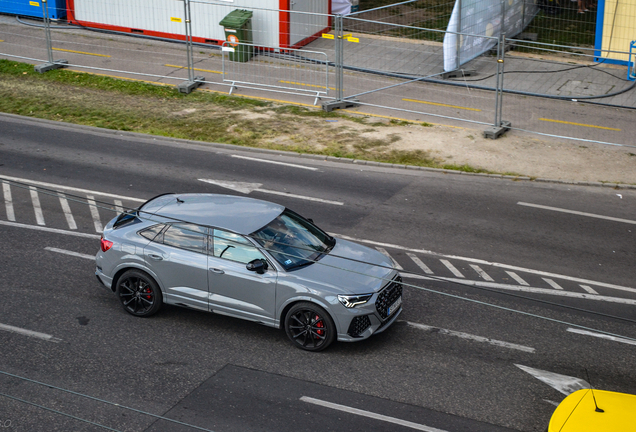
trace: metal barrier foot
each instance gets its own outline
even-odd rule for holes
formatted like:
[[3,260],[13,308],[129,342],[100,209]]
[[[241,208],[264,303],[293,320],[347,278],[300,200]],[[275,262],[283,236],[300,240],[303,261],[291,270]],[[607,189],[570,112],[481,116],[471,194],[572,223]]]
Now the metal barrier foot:
[[507,121],[501,121],[500,126],[496,127],[496,126],[491,127],[485,130],[483,134],[485,138],[493,139],[497,139],[501,136],[511,128],[511,122]]
[[330,112],[336,109],[343,109],[355,107],[359,106],[358,100],[343,100],[339,101],[334,101],[326,102],[322,104],[322,109],[327,112]]
[[204,84],[205,78],[206,77],[200,76],[196,76],[193,81],[186,81],[181,83],[177,86],[180,93],[188,94],[192,92],[192,90],[193,90]]
[[441,74],[441,78],[443,79],[456,78],[461,78],[470,76],[477,75],[477,71],[473,69],[456,69],[456,70],[448,72]]
[[34,66],[34,70],[40,73],[44,73],[48,71],[66,67],[68,66],[68,61],[64,59],[59,59],[61,60],[56,60],[53,62],[49,62]]

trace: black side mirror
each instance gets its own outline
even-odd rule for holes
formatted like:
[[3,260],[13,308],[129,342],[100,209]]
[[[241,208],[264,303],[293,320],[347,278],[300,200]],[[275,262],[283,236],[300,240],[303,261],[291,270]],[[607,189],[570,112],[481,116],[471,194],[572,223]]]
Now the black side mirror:
[[255,259],[247,264],[246,266],[247,270],[251,271],[255,271],[258,274],[264,274],[267,269],[268,269],[268,265],[266,261],[262,259]]

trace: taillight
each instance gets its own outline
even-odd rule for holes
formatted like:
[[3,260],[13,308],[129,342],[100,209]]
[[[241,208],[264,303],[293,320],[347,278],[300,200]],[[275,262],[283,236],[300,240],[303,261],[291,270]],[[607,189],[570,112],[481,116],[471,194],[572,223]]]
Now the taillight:
[[102,252],[106,252],[107,251],[113,246],[113,242],[107,240],[102,237],[100,242],[101,244],[101,248]]

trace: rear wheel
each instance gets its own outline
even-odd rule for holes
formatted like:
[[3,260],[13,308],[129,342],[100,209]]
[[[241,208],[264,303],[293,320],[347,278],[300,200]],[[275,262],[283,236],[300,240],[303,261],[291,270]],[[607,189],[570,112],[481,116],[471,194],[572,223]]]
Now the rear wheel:
[[138,270],[128,270],[118,280],[116,291],[124,310],[133,315],[140,317],[146,317],[155,314],[160,308],[162,304],[162,293],[156,282],[149,276],[145,273]]
[[310,351],[320,351],[325,349],[335,340],[336,334],[335,326],[329,314],[321,307],[308,302],[302,302],[294,305],[287,313],[285,319],[285,330],[287,335],[296,347]]

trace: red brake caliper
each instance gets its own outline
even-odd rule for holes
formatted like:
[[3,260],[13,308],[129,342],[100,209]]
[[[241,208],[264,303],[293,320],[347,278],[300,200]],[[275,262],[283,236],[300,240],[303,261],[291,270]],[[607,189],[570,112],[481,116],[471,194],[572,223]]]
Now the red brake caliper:
[[153,292],[151,290],[150,288],[146,288],[145,291],[148,295],[146,295],[146,298],[149,300],[153,299],[152,298],[151,294],[150,296],[149,294]]
[[[323,322],[317,314],[315,317],[316,323],[316,327],[320,328],[324,328],[324,324]],[[321,336],[325,335],[324,334],[324,330],[317,330],[317,334]]]

